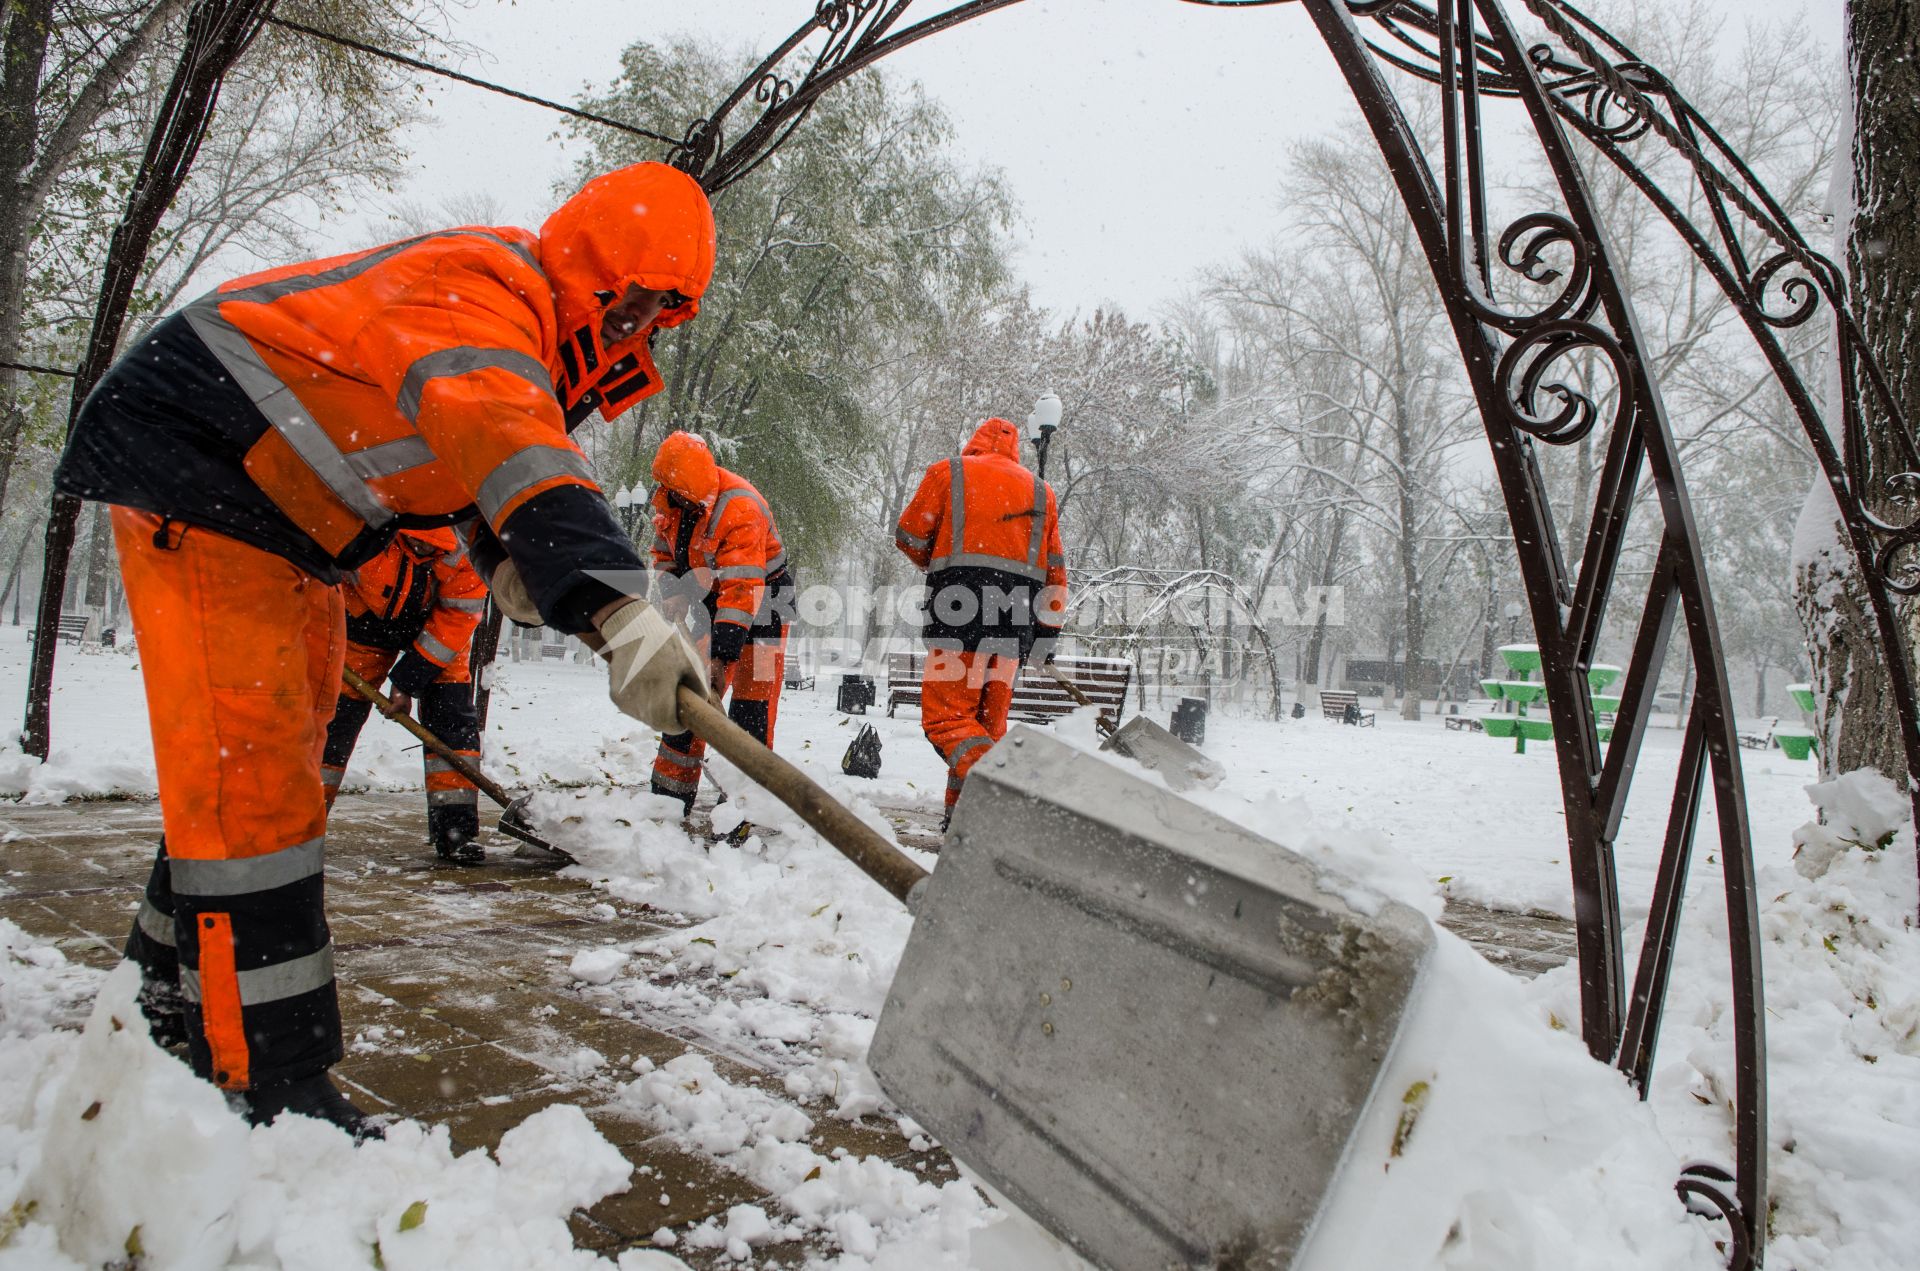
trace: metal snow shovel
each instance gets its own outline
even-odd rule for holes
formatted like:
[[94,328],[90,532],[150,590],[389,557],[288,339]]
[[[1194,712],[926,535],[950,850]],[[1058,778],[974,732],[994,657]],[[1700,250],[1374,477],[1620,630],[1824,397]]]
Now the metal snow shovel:
[[[1218,785],[1225,777],[1224,769],[1200,750],[1142,714],[1116,728],[1113,717],[1103,710],[1097,715],[1096,726],[1106,739],[1101,748],[1129,757],[1142,766],[1161,773],[1173,790],[1186,791],[1197,785],[1211,787]],[[1096,705],[1083,690],[1050,662],[1044,667],[1080,706],[1089,707]]]
[[1040,731],[1018,726],[971,770],[936,872],[929,875],[796,768],[761,745],[693,689],[680,688],[682,721],[785,804],[916,915],[868,1060],[888,1095],[970,1169],[1085,1256],[1112,1271],[1162,1271],[1170,1267],[1286,1268],[1305,1242],[1385,1063],[1434,937],[1427,921],[1401,903],[1379,900],[1223,818]]
[[544,863],[558,865],[577,863],[571,855],[556,847],[534,831],[526,816],[531,794],[515,799],[469,760],[454,750],[409,715],[393,712],[392,701],[350,667],[343,669],[343,681],[351,688],[374,703],[388,717],[398,723],[429,749],[444,759],[462,776],[504,809],[496,828],[525,846],[515,854],[531,855],[523,849],[528,846],[545,855]]

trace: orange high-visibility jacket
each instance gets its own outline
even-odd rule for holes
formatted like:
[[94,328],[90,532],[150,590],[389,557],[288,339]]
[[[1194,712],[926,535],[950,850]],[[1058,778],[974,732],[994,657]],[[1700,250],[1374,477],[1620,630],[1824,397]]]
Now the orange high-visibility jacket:
[[486,604],[487,587],[449,530],[403,531],[385,551],[350,575],[344,587],[350,637],[359,642],[386,648],[406,647],[408,654],[390,673],[391,683],[400,691],[416,695],[467,650]]
[[[748,630],[754,626],[766,596],[767,583],[786,568],[786,557],[770,509],[760,493],[747,479],[720,467],[716,493],[693,522],[684,573],[706,592],[713,610],[715,651],[726,661],[725,651],[737,652]],[[679,576],[682,570],[674,550],[685,531],[684,514],[662,485],[651,495],[656,535],[651,554],[656,567]]]
[[929,587],[937,594],[943,585],[973,586],[986,581],[1006,588],[1024,585],[1036,593],[1032,622],[1056,629],[1064,619],[1067,579],[1056,499],[1051,487],[1019,462],[1019,431],[1011,422],[993,417],[981,423],[959,456],[932,463],[896,525],[896,545],[928,574]]
[[[522,505],[546,491],[570,485],[598,493],[583,455],[568,437],[566,406],[581,415],[598,406],[609,418],[660,387],[647,345],[653,330],[694,316],[715,259],[712,214],[695,181],[666,165],[648,162],[600,176],[555,212],[538,236],[517,228],[463,227],[363,252],[269,270],[229,282],[186,307],[182,316],[271,424],[241,458],[250,481],[334,562],[346,569],[365,561],[400,526],[451,522],[475,508],[495,535]],[[630,285],[680,292],[681,300],[648,329],[605,349],[598,330],[604,309]]]

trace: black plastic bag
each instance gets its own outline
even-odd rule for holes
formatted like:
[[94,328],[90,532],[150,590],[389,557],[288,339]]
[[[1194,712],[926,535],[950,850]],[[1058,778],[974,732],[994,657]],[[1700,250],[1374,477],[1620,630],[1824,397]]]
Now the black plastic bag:
[[862,726],[853,738],[841,761],[841,771],[847,775],[866,778],[877,778],[881,769],[881,741],[873,726],[869,724]]

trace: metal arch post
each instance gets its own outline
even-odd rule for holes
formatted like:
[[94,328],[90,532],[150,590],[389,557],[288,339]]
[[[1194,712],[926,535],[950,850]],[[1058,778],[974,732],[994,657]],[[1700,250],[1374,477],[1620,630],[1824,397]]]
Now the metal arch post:
[[[1749,831],[1726,674],[1700,540],[1681,472],[1679,454],[1607,236],[1558,117],[1558,107],[1497,0],[1437,0],[1432,10],[1409,0],[1303,0],[1374,133],[1428,258],[1482,413],[1507,507],[1542,658],[1567,823],[1577,918],[1583,1037],[1594,1056],[1639,1070],[1653,1043],[1704,774],[1711,769],[1725,874],[1734,995],[1737,1162],[1731,1198],[1711,1179],[1683,1179],[1682,1194],[1714,1203],[1736,1230],[1736,1265],[1758,1264],[1766,1193],[1763,993]],[[1635,658],[1656,671],[1678,615],[1700,671],[1688,752],[1674,795],[1662,878],[1665,900],[1632,1003],[1625,993],[1620,908],[1613,851],[1617,814],[1647,720],[1644,701],[1618,725],[1605,763],[1584,678],[1595,655],[1636,485],[1644,471],[1654,485],[1664,529],[1664,569],[1640,621]],[[1491,244],[1480,151],[1479,110],[1496,93],[1522,102],[1565,208],[1523,216]],[[1602,477],[1586,543],[1572,572],[1562,557],[1534,445],[1579,441],[1598,427],[1606,429]],[[1445,151],[1437,174],[1382,73],[1381,61],[1418,73],[1442,92]],[[1522,310],[1502,308],[1494,295],[1493,262],[1525,274],[1550,244],[1574,257],[1551,302]],[[1553,364],[1576,351],[1602,354],[1617,380],[1619,406],[1606,421],[1594,401],[1550,378]],[[1430,35],[1430,67],[1383,55],[1358,29],[1359,16]]]

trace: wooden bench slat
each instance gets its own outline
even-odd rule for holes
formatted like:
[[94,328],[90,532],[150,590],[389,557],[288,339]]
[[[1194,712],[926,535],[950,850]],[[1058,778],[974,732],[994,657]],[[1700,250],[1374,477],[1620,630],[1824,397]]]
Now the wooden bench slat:
[[[1127,659],[1059,656],[1052,665],[1100,708],[1110,710],[1122,707],[1132,683],[1134,667]],[[1071,713],[1080,707],[1069,692],[1045,671],[1022,666],[1015,683],[1009,716],[1042,721]],[[922,682],[927,656],[924,652],[896,651],[888,654],[887,671],[888,710],[890,715],[899,704],[923,704]]]

